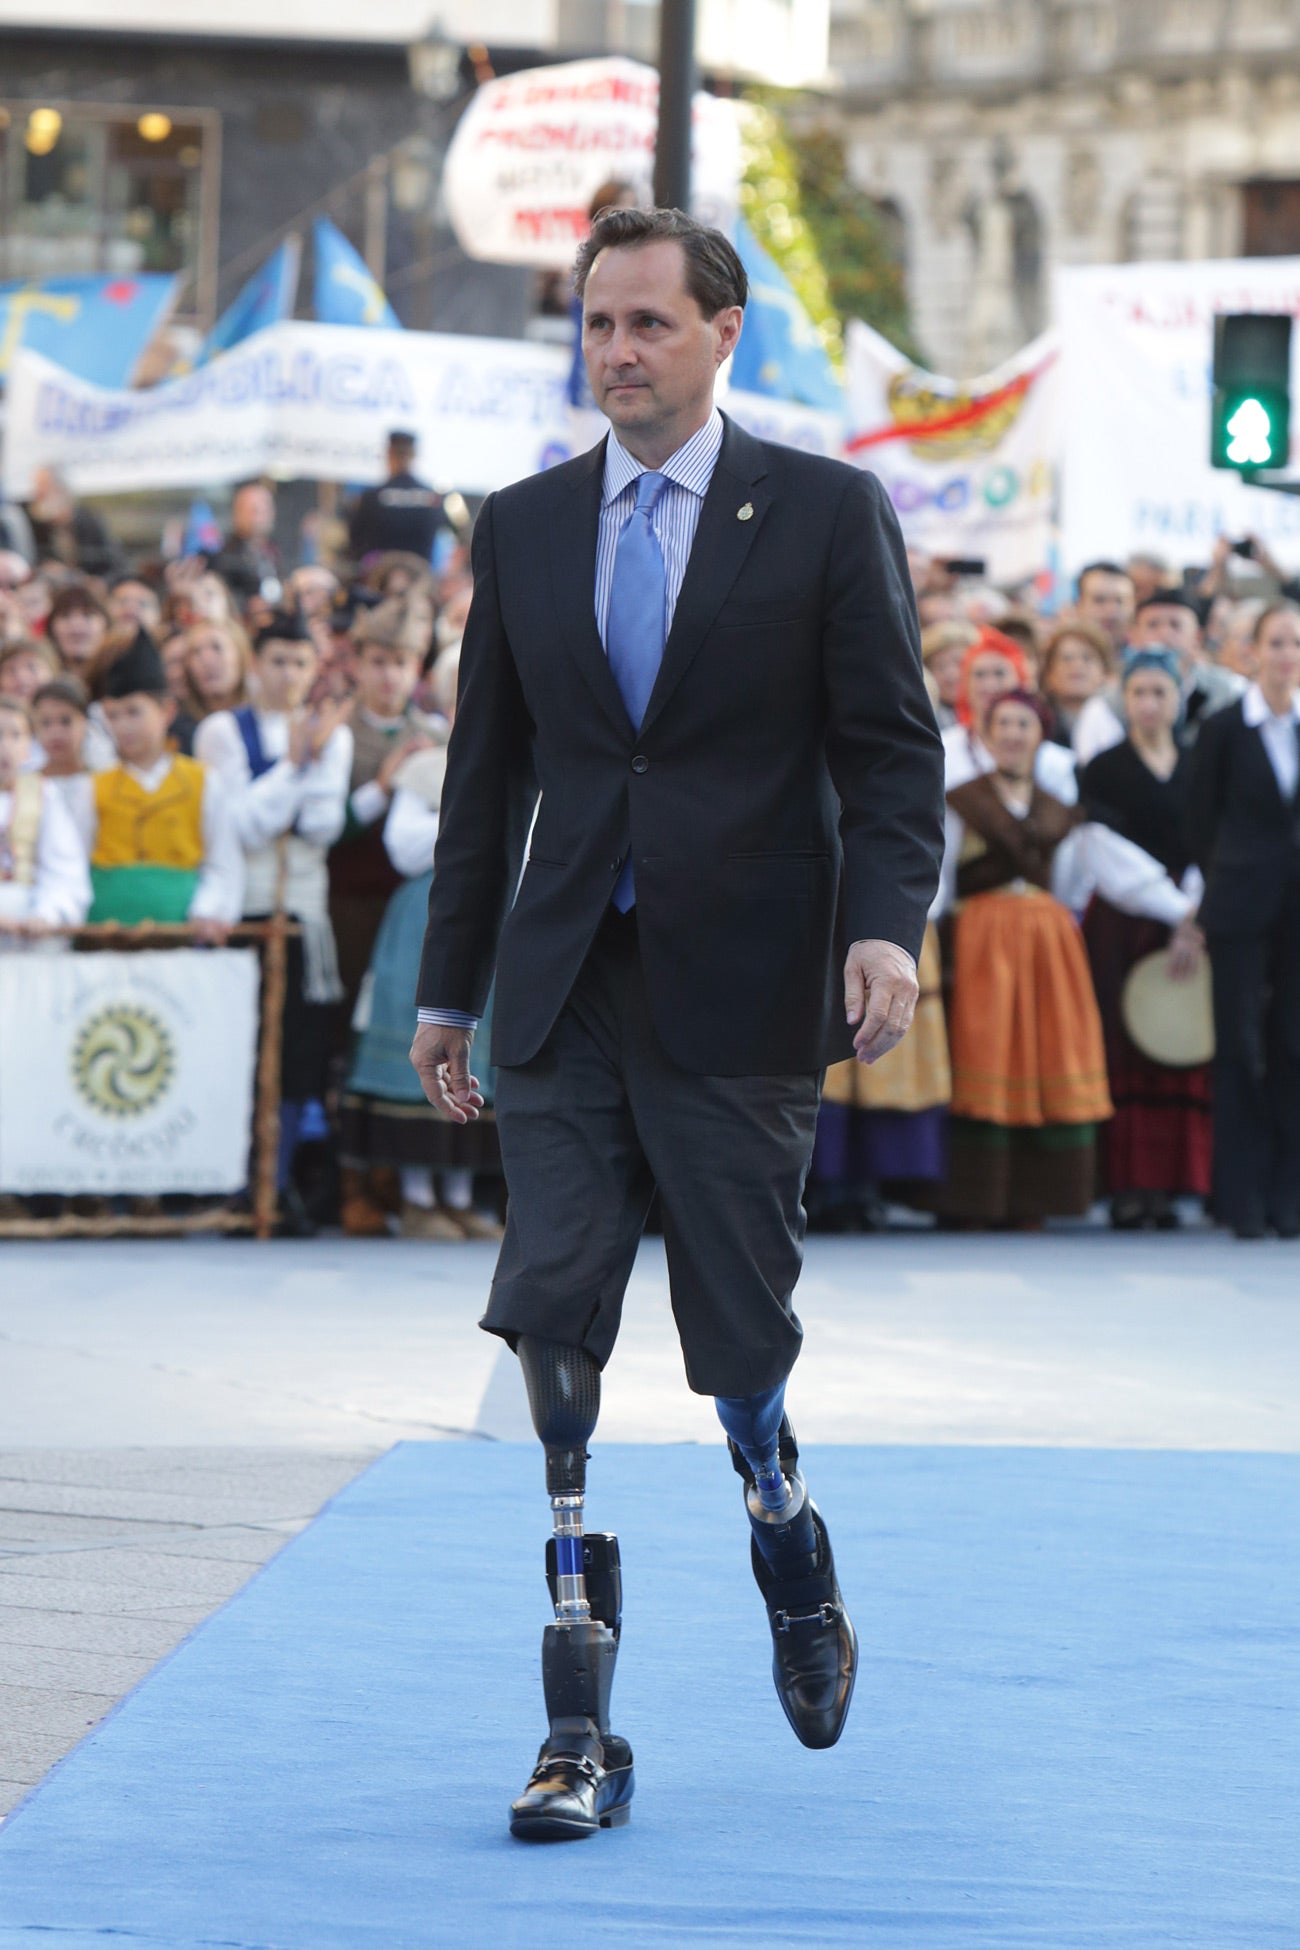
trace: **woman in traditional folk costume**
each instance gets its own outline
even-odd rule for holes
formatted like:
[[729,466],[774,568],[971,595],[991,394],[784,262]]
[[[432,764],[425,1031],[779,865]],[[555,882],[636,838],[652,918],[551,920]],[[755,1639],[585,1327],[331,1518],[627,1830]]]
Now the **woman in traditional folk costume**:
[[246,864],[245,918],[261,920],[281,911],[300,923],[300,932],[289,938],[282,1057],[281,1139],[278,1172],[287,1230],[310,1231],[314,1227],[292,1185],[291,1166],[301,1136],[325,1132],[323,1103],[328,1083],[331,1011],[343,994],[328,909],[327,851],[343,830],[352,758],[352,735],[344,722],[345,708],[328,701],[311,711],[306,704],[319,666],[309,626],[297,613],[277,612],[259,634],[255,649],[258,705],[215,714],[201,722],[195,737],[196,754],[220,776],[229,793]]
[[[397,1168],[401,1182],[403,1235],[452,1241],[502,1236],[497,1218],[474,1208],[475,1176],[501,1176],[500,1155],[493,1112],[494,1076],[490,1063],[491,999],[475,1036],[475,1070],[486,1105],[477,1122],[459,1126],[428,1104],[410,1060],[411,1010],[423,945],[446,759],[444,731],[435,745],[407,756],[395,773],[391,806],[384,827],[384,845],[394,868],[404,878],[388,903],[359,999],[356,1020],[358,1036],[342,1104],[341,1157],[346,1170]],[[453,716],[458,652],[445,653],[434,668],[441,710]]]
[[919,997],[911,1028],[901,1044],[870,1066],[851,1058],[827,1070],[809,1180],[809,1212],[830,1226],[840,1217],[872,1222],[882,1190],[907,1204],[920,1188],[941,1182],[946,1174],[948,1107],[951,1095],[951,1075],[943,999],[938,932],[933,922],[926,929],[918,965]]
[[1172,975],[1191,975],[1205,948],[1192,911],[1201,894],[1201,875],[1192,864],[1189,826],[1191,757],[1174,735],[1181,710],[1181,668],[1175,652],[1146,648],[1131,653],[1125,664],[1122,689],[1127,735],[1123,742],[1093,759],[1082,774],[1081,794],[1088,818],[1115,830],[1154,858],[1189,897],[1189,911],[1176,926],[1121,910],[1097,893],[1084,916],[1084,934],[1102,1018],[1114,1115],[1101,1139],[1101,1187],[1111,1199],[1111,1223],[1122,1228],[1177,1225],[1173,1197],[1210,1195],[1213,1154],[1211,1075],[1209,1064],[1174,1067],[1155,1061],[1135,1046],[1123,1021],[1122,998],[1126,979],[1139,960],[1167,948]]
[[[1013,688],[1032,692],[1033,684],[1026,655],[1021,645],[990,626],[984,626],[964,655],[957,687],[956,722],[942,733],[945,756],[945,787],[948,792],[995,768],[986,737],[987,712],[994,701]],[[1078,794],[1073,755],[1046,738],[1040,745],[1035,761],[1035,778],[1042,789],[1067,804],[1074,804]]]
[[951,790],[941,898],[956,904],[953,1002],[949,1025],[953,1074],[950,1169],[940,1208],[951,1218],[970,1222],[1022,1224],[1086,1212],[1094,1194],[1096,1126],[1111,1115],[1101,1022],[1082,939],[1072,911],[1096,884],[1118,905],[1180,921],[1190,905],[1155,861],[1111,830],[1082,824],[1078,810],[1042,789],[1034,765],[1046,728],[1046,706],[1030,692],[1009,692],[985,716],[993,770]]
[[0,697],[0,950],[46,935],[52,928],[76,925],[84,920],[91,896],[86,856],[74,824],[60,797],[29,766],[33,732],[26,704],[17,698]]

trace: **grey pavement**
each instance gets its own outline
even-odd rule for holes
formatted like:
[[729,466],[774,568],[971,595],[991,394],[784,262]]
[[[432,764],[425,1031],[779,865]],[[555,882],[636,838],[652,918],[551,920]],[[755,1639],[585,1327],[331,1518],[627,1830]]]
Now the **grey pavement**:
[[[3,1813],[172,1647],[230,1596],[369,1460],[398,1439],[532,1440],[516,1361],[476,1326],[494,1261],[491,1247],[330,1239],[302,1242],[187,1240],[0,1244],[0,1806]],[[798,1299],[807,1341],[789,1396],[805,1442],[977,1443],[1300,1451],[1300,1244],[1240,1244],[1215,1233],[1128,1236],[1083,1227],[1029,1237],[948,1235],[921,1231],[811,1241]],[[639,1258],[605,1392],[600,1437],[620,1441],[720,1441],[711,1405],[688,1393],[672,1327],[662,1244],[649,1240]]]
[[0,1815],[6,1812],[193,1628],[229,1598],[369,1460],[365,1454],[336,1455],[293,1449],[150,1448],[0,1451]]

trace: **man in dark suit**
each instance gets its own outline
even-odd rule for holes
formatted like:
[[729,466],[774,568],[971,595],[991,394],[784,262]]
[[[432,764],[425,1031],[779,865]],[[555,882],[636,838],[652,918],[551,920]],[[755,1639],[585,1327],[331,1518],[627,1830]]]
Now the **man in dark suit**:
[[[581,1534],[582,1466],[638,1240],[657,1185],[674,1303],[690,1387],[714,1396],[745,1489],[755,1574],[772,1622],[777,1696],[805,1745],[832,1745],[847,1714],[857,1657],[823,1519],[808,1499],[782,1397],[803,1333],[792,1306],[804,1231],[802,1203],[824,1065],[853,1051],[870,1062],[906,1033],[917,995],[915,964],[942,852],[942,751],[924,686],[905,550],[889,503],[873,476],[753,439],[714,408],[713,382],[741,332],[746,276],[729,242],[675,211],[613,210],[598,217],[576,267],[588,377],[615,432],[594,451],[488,498],[473,537],[475,592],[465,636],[411,1056],[432,1099],[459,1120],[478,1114],[468,1048],[495,972],[496,1111],[511,1208],[484,1326],[518,1349],[545,1454],[556,1529],[550,1571],[557,1612],[542,1651],[551,1732],[511,1823],[517,1836],[581,1835],[626,1818],[632,1783],[630,1748],[607,1728],[619,1606],[616,1540]],[[521,842],[540,790],[521,883]]]
[[1193,755],[1190,794],[1192,854],[1207,883],[1197,918],[1210,948],[1215,1036],[1214,1091],[1214,1208],[1217,1219],[1245,1240],[1263,1237],[1269,1227],[1288,1239],[1300,1234],[1300,607],[1285,601],[1263,611],[1253,633],[1260,673],[1240,701],[1206,719]]

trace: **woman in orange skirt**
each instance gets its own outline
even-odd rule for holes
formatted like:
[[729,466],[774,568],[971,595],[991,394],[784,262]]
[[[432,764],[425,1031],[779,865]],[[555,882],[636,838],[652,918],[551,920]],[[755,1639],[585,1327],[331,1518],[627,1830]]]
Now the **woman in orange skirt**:
[[1158,861],[1114,830],[1094,823],[1035,783],[1035,758],[1046,727],[1046,709],[1038,697],[1018,690],[998,699],[988,712],[986,736],[995,769],[950,790],[942,898],[956,905],[953,1000],[949,1026],[953,1079],[949,1179],[938,1209],[953,1219],[991,1224],[1031,1224],[1049,1216],[1083,1215],[1094,1197],[1096,1125],[1111,1116],[1102,1024],[1076,916],[1095,890],[1122,911],[1177,926],[1191,904]]
[[1034,759],[1047,727],[1041,700],[1021,690],[1001,697],[989,711],[985,733],[995,769],[949,791],[949,853],[944,865],[948,890],[959,904],[954,934],[954,976],[950,1035],[953,1081],[949,1179],[939,1206],[948,1217],[969,1222],[1022,1224],[1086,1212],[1094,1195],[1096,1125],[1111,1115],[1102,1030],[1084,945],[1073,913],[1052,894],[1054,864],[1081,816],[1034,782]]

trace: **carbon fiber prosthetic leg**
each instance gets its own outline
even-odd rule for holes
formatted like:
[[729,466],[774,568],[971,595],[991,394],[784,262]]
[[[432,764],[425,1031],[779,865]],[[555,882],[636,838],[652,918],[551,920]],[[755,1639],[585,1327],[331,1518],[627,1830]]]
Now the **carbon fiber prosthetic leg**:
[[511,1808],[511,1833],[523,1840],[575,1840],[628,1821],[634,1784],[631,1748],[609,1728],[610,1696],[621,1626],[621,1578],[617,1537],[584,1531],[587,1443],[595,1428],[600,1406],[600,1371],[594,1359],[584,1351],[526,1335],[518,1343],[533,1423],[545,1449],[546,1480],[554,1530],[547,1547],[546,1572],[556,1619],[544,1631],[542,1669],[549,1728],[528,1786]]

